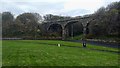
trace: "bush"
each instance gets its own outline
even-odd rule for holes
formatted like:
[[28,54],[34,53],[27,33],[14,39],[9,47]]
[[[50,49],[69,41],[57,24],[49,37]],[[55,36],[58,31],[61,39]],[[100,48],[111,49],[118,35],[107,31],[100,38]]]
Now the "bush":
[[86,37],[87,39],[91,39],[95,38],[95,35],[93,34],[87,34]]

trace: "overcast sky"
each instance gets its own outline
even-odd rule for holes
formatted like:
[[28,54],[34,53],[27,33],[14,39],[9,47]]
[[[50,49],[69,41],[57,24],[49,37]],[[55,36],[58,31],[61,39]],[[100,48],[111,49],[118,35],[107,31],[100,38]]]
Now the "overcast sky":
[[48,14],[60,15],[67,16],[80,16],[93,13],[98,9],[103,6],[105,7],[112,2],[120,1],[118,0],[0,0],[0,12],[10,11],[10,12],[16,16],[25,12],[36,12],[43,16],[43,15]]

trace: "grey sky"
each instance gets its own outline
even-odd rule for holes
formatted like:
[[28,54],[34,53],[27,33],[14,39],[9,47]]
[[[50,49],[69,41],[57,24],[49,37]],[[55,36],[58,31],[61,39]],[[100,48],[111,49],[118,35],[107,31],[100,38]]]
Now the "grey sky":
[[96,10],[103,6],[106,6],[112,2],[120,1],[118,0],[0,0],[0,12],[10,11],[12,13],[16,16],[25,12],[36,12],[40,14],[40,15],[51,14],[57,15],[72,16],[80,16],[82,15],[94,13]]

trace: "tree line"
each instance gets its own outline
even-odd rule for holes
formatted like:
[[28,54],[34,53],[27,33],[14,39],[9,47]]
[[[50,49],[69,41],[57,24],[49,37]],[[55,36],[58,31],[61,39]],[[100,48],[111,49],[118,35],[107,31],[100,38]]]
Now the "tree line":
[[[36,13],[24,13],[19,15],[15,18],[13,14],[10,12],[2,12],[4,13],[0,13],[0,14],[2,18],[2,34],[3,38],[10,38],[14,37],[25,38],[40,38],[46,36],[47,36],[47,35],[45,28],[47,28],[43,25],[47,24],[42,21],[48,21],[63,20],[73,18],[68,16],[63,16],[48,14],[42,17],[40,14]],[[89,33],[87,34],[87,38],[94,38],[100,36],[110,36],[119,37],[120,33],[119,31],[120,31],[120,2],[114,2],[110,4],[106,7],[102,7],[98,9],[95,13],[87,15],[83,15],[85,16],[89,16],[91,18],[89,18],[84,21],[85,20],[81,20],[81,22],[78,22],[73,25],[74,29],[74,36],[81,35],[83,32],[83,27],[81,23],[83,23],[92,18],[93,19],[95,19],[90,22],[90,23],[88,27]],[[83,17],[81,16],[76,16],[78,17],[74,17],[74,18]]]
[[110,4],[106,7],[102,7],[97,10],[94,14],[91,14],[91,18],[92,17],[95,19],[90,23],[89,28],[89,34],[91,34],[98,37],[99,36],[105,36],[112,37],[116,37],[117,39],[120,38],[120,28],[119,30],[120,26],[120,2],[114,2]]

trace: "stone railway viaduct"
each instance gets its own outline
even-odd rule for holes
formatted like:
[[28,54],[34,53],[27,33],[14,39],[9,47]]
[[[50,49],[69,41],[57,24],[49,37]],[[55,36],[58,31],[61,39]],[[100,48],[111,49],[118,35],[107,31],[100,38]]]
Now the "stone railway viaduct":
[[[73,28],[74,30],[73,24],[77,22],[81,22],[81,20],[87,19],[86,21],[82,22],[83,28],[83,34],[86,35],[86,29],[88,28],[89,24],[93,19],[88,19],[90,17],[83,17],[79,18],[73,18],[65,20],[61,20],[49,21],[44,21],[45,24],[46,22],[46,27],[48,28],[46,28],[48,32],[50,30],[50,26],[51,27],[54,25],[59,25],[61,27],[62,33],[61,31],[62,36],[62,40],[65,40],[67,34],[70,33],[73,38]],[[71,27],[71,31],[68,31],[67,27],[70,26]]]

